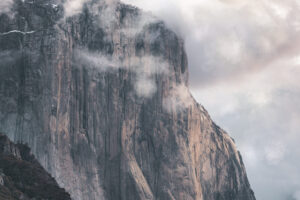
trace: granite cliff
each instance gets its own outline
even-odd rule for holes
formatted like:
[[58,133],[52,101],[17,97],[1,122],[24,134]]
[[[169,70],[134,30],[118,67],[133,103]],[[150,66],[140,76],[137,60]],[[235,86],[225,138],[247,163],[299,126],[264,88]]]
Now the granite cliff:
[[38,161],[75,200],[116,199],[132,200],[139,199],[222,200],[255,200],[254,195],[249,185],[242,159],[229,135],[214,123],[205,109],[193,99],[188,89],[188,65],[183,41],[162,22],[136,8],[117,2],[108,2],[93,0],[88,1],[79,12],[66,15],[67,3],[53,0],[15,0],[9,13],[1,13],[0,21],[0,131],[4,132],[12,141],[28,144]]

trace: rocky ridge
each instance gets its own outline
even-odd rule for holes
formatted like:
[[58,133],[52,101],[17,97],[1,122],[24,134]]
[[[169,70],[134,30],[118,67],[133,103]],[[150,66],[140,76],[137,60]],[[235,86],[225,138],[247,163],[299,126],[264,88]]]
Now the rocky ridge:
[[34,156],[30,154],[30,149],[26,145],[18,144],[14,144],[4,135],[0,133],[0,200],[29,200],[33,199],[46,200],[66,200],[71,199],[69,194],[64,191],[66,190],[59,188],[56,182],[42,167],[34,157]]

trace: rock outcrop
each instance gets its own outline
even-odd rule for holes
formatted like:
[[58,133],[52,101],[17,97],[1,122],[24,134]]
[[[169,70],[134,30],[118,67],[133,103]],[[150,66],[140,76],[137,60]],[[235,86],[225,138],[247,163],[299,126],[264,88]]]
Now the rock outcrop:
[[206,110],[193,99],[188,90],[188,66],[183,41],[160,21],[136,8],[117,2],[89,1],[78,14],[65,18],[62,4],[52,0],[16,0],[12,10],[13,14],[0,14],[0,131],[5,132],[13,142],[27,143],[38,160],[42,165],[75,200],[123,199],[127,200],[138,199],[223,200],[254,200],[255,198],[248,182],[242,159],[232,139],[212,121]]
[[70,195],[66,193],[64,189],[60,189],[56,182],[42,167],[34,157],[34,156],[30,154],[30,149],[25,145],[12,143],[4,134],[0,134],[0,200],[29,200],[33,199],[64,200],[71,200]]

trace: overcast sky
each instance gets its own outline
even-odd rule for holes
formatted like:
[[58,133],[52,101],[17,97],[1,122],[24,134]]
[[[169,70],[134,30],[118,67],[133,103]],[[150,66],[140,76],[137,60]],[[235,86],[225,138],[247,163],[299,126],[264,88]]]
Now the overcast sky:
[[300,0],[150,0],[123,0],[127,2],[152,12],[167,22],[169,26],[184,38],[189,59],[190,79],[190,85],[195,98],[208,109],[213,119],[231,135],[236,141],[237,145],[243,156],[250,182],[258,200],[300,200],[300,57]]

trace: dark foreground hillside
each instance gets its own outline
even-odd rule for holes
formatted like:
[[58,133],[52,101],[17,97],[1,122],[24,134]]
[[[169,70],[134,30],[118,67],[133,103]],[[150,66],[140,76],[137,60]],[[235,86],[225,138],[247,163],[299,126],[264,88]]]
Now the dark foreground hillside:
[[27,146],[18,144],[18,145],[13,144],[4,134],[0,134],[0,200],[17,200],[21,199],[23,200],[32,199],[41,200],[39,199],[58,200],[66,200],[71,199],[69,194],[65,192],[65,190],[59,187],[56,182],[43,168],[35,159],[30,153],[30,150]]

